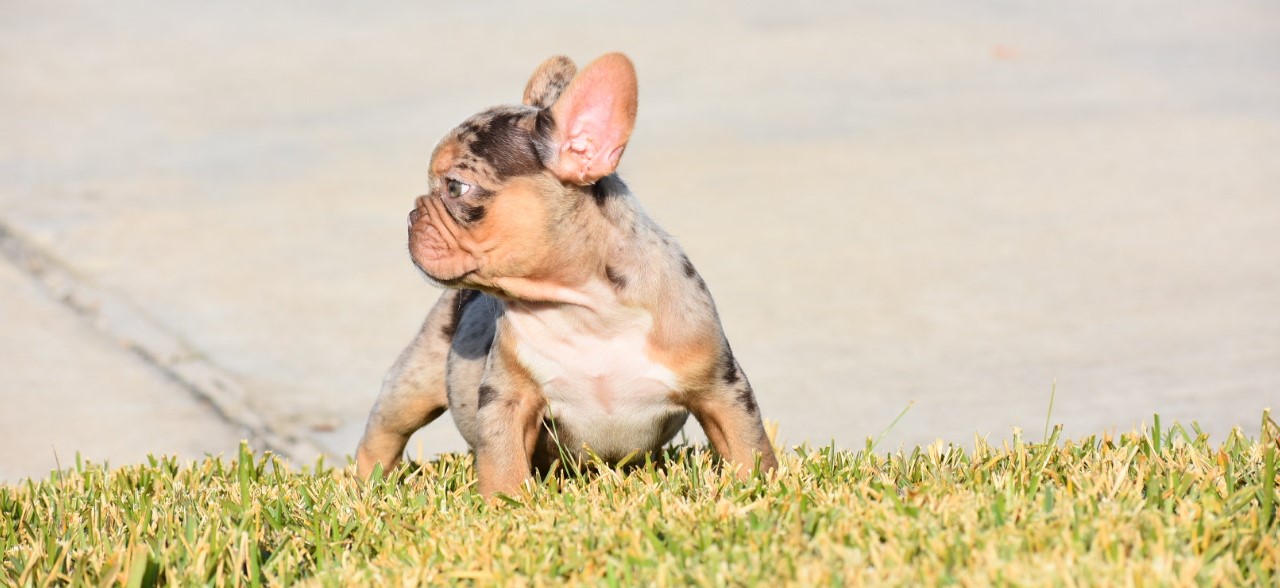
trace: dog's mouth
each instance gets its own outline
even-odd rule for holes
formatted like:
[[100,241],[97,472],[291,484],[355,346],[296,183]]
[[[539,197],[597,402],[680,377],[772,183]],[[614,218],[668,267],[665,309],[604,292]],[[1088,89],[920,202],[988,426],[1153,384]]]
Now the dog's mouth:
[[478,264],[472,255],[459,246],[457,236],[445,227],[438,226],[438,214],[433,214],[429,201],[424,197],[419,199],[418,204],[408,215],[408,242],[410,254],[414,264],[431,280],[445,287],[461,287],[466,278],[478,269]]

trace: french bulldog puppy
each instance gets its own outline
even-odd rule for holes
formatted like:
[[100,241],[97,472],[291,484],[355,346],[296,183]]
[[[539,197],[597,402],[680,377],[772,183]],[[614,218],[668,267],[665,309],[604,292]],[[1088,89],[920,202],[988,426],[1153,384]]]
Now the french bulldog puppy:
[[718,454],[747,479],[757,463],[764,473],[777,467],[752,388],[730,350],[707,286],[675,240],[647,216],[615,171],[632,132],[637,110],[637,82],[632,62],[620,53],[602,55],[579,72],[568,57],[551,57],[535,70],[524,91],[523,106],[496,106],[473,116],[443,137],[431,157],[428,194],[420,197],[409,217],[408,241],[412,260],[431,280],[448,288],[430,311],[420,332],[388,373],[357,450],[358,472],[367,477],[378,463],[387,471],[399,462],[409,436],[448,410],[474,453],[480,493],[491,498],[495,492],[514,493],[534,470],[545,471],[563,454],[583,458],[593,454],[614,463],[638,452],[653,452],[672,439],[692,412]]

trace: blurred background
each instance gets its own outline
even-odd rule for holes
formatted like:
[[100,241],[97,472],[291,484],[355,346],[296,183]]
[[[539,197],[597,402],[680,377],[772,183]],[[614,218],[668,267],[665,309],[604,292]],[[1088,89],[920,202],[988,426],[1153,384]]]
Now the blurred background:
[[[1008,438],[1015,426],[1039,440],[1047,417],[1070,437],[1129,430],[1152,419],[1195,421],[1219,440],[1235,425],[1254,435],[1263,410],[1280,399],[1280,6],[1273,2],[977,2],[645,3],[642,11],[620,4],[478,2],[447,6],[401,3],[10,2],[0,4],[0,433],[0,482],[41,475],[82,457],[122,466],[155,451],[192,458],[234,450],[240,438],[306,462],[322,454],[341,464],[352,451],[385,373],[439,293],[419,276],[406,255],[404,217],[424,188],[428,155],[441,134],[479,109],[517,101],[532,69],[550,54],[567,54],[582,64],[607,51],[624,51],[635,61],[641,86],[638,123],[621,172],[651,214],[680,240],[711,287],[735,350],[783,442],[860,447],[914,402],[879,447]],[[466,449],[447,415],[414,438],[411,457]]]

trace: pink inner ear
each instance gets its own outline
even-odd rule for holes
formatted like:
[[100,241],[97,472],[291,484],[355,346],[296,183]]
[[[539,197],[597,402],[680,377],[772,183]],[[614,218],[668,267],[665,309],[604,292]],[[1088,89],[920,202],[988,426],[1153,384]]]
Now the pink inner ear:
[[588,94],[580,103],[573,105],[573,110],[567,114],[570,124],[565,137],[567,143],[573,146],[576,151],[586,148],[593,152],[600,151],[609,152],[625,142],[630,131],[625,119],[614,107],[616,100],[612,94]]
[[557,165],[557,175],[566,180],[578,183],[590,183],[613,172],[633,128],[636,114],[637,92],[634,68],[625,56],[616,53],[606,55],[587,66],[571,84],[553,108],[553,113],[561,130],[560,161]]

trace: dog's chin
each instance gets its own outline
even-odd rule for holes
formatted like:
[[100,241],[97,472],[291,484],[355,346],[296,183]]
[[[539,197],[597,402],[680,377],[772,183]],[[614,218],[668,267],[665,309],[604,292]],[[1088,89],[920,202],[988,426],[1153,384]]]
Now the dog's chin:
[[459,289],[471,287],[466,278],[474,271],[467,271],[450,277],[446,277],[432,272],[415,263],[422,275],[430,282],[440,287],[445,288]]

